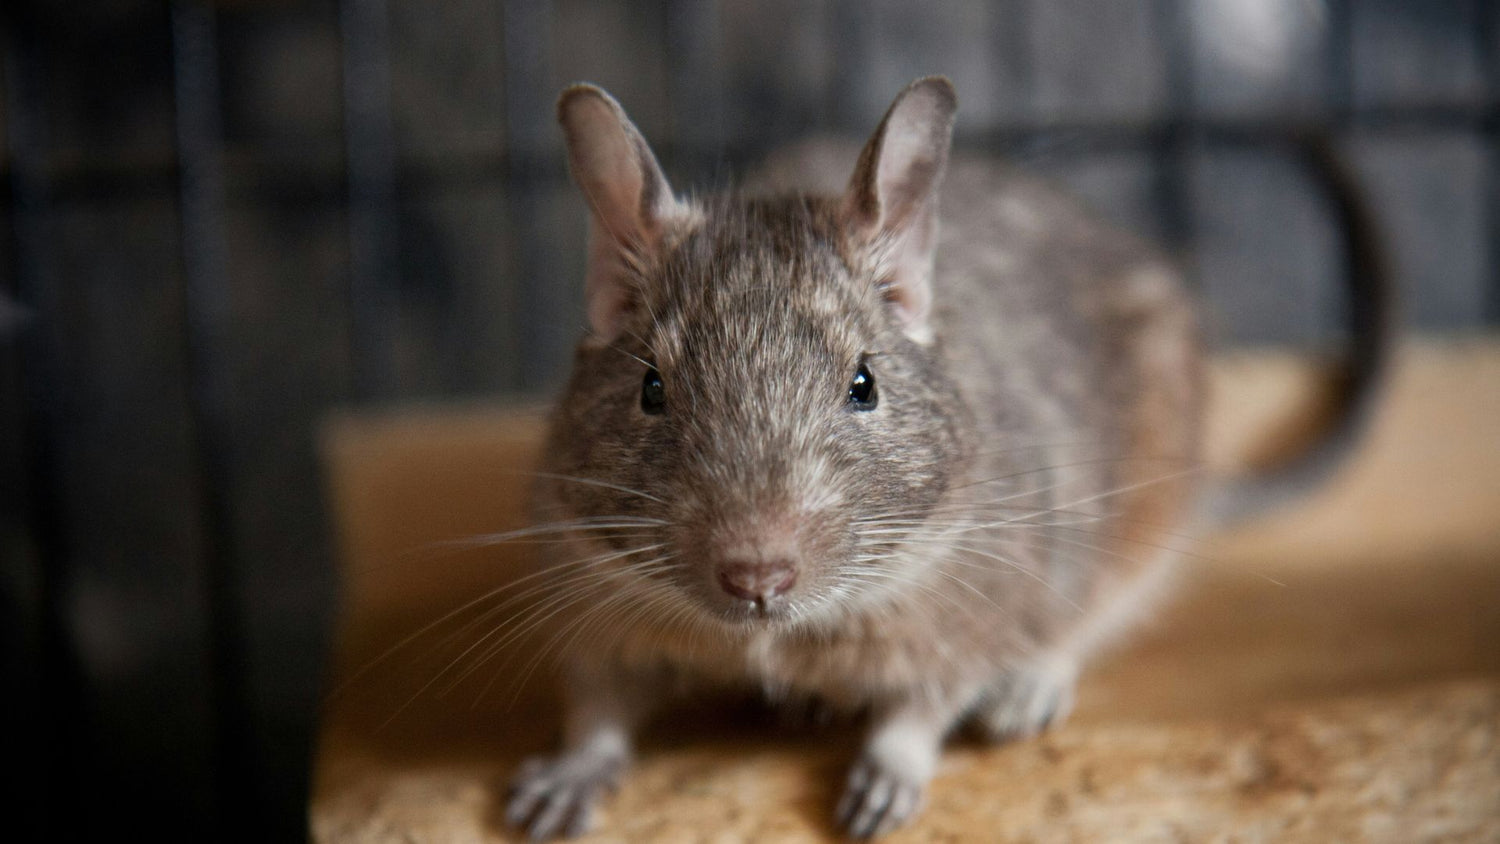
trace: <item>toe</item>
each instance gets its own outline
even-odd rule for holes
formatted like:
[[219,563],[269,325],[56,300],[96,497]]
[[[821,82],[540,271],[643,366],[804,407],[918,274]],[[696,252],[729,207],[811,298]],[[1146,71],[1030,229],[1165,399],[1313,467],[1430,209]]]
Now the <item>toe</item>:
[[855,766],[850,775],[846,790],[836,810],[837,823],[853,837],[865,839],[883,835],[900,826],[910,819],[919,806],[923,784],[911,782],[868,761],[863,761]]
[[510,788],[505,816],[507,823],[513,826],[521,826],[535,811],[541,792],[533,781],[515,783]]
[[524,830],[531,840],[545,840],[561,836],[573,837],[587,831],[593,812],[593,806],[612,785],[620,767],[619,759],[565,756],[554,760],[529,760],[521,766],[509,791],[505,817],[507,824]]
[[528,836],[534,841],[543,841],[555,837],[561,830],[563,823],[575,807],[576,793],[570,788],[565,788],[547,796],[536,813],[531,817],[527,827]]
[[859,802],[859,806],[849,823],[849,830],[856,838],[867,838],[873,836],[888,809],[893,785],[885,777],[876,777],[864,791]]
[[900,784],[893,788],[886,807],[871,834],[873,836],[882,836],[903,825],[914,815],[920,804],[921,788],[907,784]]

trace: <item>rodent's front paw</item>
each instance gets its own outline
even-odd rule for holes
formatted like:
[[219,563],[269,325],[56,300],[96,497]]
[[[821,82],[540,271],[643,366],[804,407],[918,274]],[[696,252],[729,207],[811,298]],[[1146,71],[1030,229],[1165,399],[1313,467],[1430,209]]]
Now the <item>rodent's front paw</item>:
[[1070,664],[1031,667],[1009,671],[1002,675],[986,693],[981,702],[970,715],[970,721],[984,736],[993,741],[1007,741],[1031,737],[1064,720],[1072,709],[1077,670]]
[[916,778],[867,754],[856,763],[850,772],[844,793],[836,810],[836,819],[839,826],[855,838],[870,838],[885,834],[904,824],[918,812],[922,803],[926,780]]
[[532,758],[523,763],[514,777],[509,790],[505,816],[507,823],[525,830],[532,840],[545,840],[560,836],[573,837],[580,835],[590,827],[592,812],[604,792],[616,789],[625,760],[616,755],[575,750],[553,758]]

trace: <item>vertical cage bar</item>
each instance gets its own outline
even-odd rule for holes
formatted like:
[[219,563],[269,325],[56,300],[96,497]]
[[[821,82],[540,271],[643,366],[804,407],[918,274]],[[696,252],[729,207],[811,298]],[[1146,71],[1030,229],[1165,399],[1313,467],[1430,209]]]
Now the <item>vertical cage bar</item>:
[[[1035,18],[1030,4],[1024,0],[1010,0],[993,4],[992,20],[989,28],[991,48],[998,64],[1008,64],[1007,77],[1018,90],[1017,108],[1001,120],[990,153],[1019,158],[1032,154],[1033,148],[1041,146],[1035,136],[1022,138],[1016,133],[1005,130],[1020,125],[1034,124],[1038,102],[1037,53],[1032,35]],[[1011,127],[1004,125],[1009,119]]]
[[686,183],[702,183],[703,178],[723,176],[715,170],[722,164],[725,149],[723,95],[719,45],[719,9],[717,0],[669,0],[666,4],[666,52],[669,70],[669,90],[678,158],[677,165],[688,177]]
[[230,443],[232,435],[228,378],[223,376],[230,350],[231,303],[228,289],[225,232],[225,198],[216,21],[214,9],[196,0],[177,0],[171,8],[179,225],[184,276],[185,351],[188,367],[188,388],[206,541],[203,560],[212,665],[213,726],[216,810],[221,834],[247,835],[272,807],[262,806],[249,762],[251,720],[244,683],[244,626],[234,549],[229,534]]
[[1481,63],[1483,97],[1478,121],[1486,154],[1485,159],[1484,231],[1488,234],[1486,256],[1489,281],[1483,316],[1485,323],[1492,326],[1500,323],[1500,107],[1500,59],[1497,55],[1496,39],[1500,37],[1500,3],[1495,0],[1479,0],[1479,24],[1475,34],[1479,41],[1478,52]]
[[823,119],[819,121],[823,129],[850,130],[860,131],[858,125],[859,105],[862,101],[867,73],[867,59],[865,45],[870,25],[869,20],[875,10],[857,0],[826,0],[827,31],[833,34],[834,43],[830,46],[833,54],[832,69],[823,104]]
[[78,732],[75,728],[82,705],[79,667],[66,629],[64,599],[70,571],[58,473],[58,438],[65,422],[66,385],[59,380],[58,287],[46,261],[48,233],[45,221],[52,205],[45,158],[45,102],[42,80],[41,46],[20,12],[12,8],[0,14],[5,55],[5,94],[14,294],[32,318],[17,330],[24,408],[21,418],[25,466],[24,488],[33,590],[28,623],[34,623],[34,683],[19,686],[20,694],[7,695],[8,706],[35,710],[22,712],[29,720],[15,722],[12,731],[20,752],[11,765],[27,772],[7,825],[23,840],[42,839],[69,810],[68,796],[77,792]]
[[[1192,255],[1196,242],[1190,175],[1191,157],[1197,142],[1197,110],[1195,104],[1192,13],[1187,0],[1157,0],[1155,14],[1166,43],[1167,115],[1155,144],[1156,179],[1153,191],[1167,247],[1180,254]],[[1200,282],[1195,260],[1187,260],[1185,264],[1190,283],[1197,287]]]
[[562,322],[566,310],[558,291],[573,289],[559,278],[559,263],[547,254],[557,243],[554,234],[546,230],[545,190],[549,187],[547,159],[552,150],[552,103],[550,50],[553,12],[550,0],[503,0],[505,118],[509,225],[513,272],[519,286],[515,328],[519,344],[519,370],[515,376],[518,387],[534,391],[550,386],[566,364],[561,351],[572,339],[575,327]]
[[[1347,145],[1359,122],[1359,106],[1355,81],[1354,42],[1354,12],[1351,0],[1326,0],[1326,16],[1322,44],[1323,56],[1322,69],[1327,100],[1324,118],[1331,143]],[[1347,291],[1329,289],[1324,294],[1325,312],[1323,331],[1342,332],[1360,303],[1349,299]],[[1396,271],[1393,245],[1383,245],[1388,272]],[[1341,254],[1335,271],[1342,274],[1354,272],[1347,256]],[[1331,204],[1327,198],[1319,197],[1325,206],[1333,213]],[[1339,237],[1347,236],[1348,232],[1340,232]],[[1320,195],[1327,192],[1319,188]]]
[[1326,28],[1323,40],[1325,84],[1328,99],[1327,109],[1331,124],[1341,129],[1347,128],[1353,120],[1357,109],[1354,74],[1353,39],[1353,11],[1349,0],[1326,0]]
[[391,81],[389,16],[386,0],[343,0],[340,9],[343,61],[347,195],[349,224],[351,337],[355,396],[362,400],[390,399],[398,390],[397,347],[399,296],[396,148],[390,89]]

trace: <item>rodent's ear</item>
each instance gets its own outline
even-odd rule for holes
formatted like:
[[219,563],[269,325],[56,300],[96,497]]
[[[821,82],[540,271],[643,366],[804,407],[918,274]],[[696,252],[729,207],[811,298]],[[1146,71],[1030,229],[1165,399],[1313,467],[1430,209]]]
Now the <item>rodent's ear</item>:
[[565,136],[571,171],[592,210],[585,294],[590,325],[598,339],[608,342],[618,333],[622,316],[633,306],[640,268],[649,263],[652,251],[660,246],[665,224],[681,210],[649,146],[619,104],[608,93],[592,85],[580,84],[565,89],[557,103],[558,118]]
[[865,250],[875,261],[878,278],[911,337],[923,342],[931,338],[928,317],[931,307],[931,274],[937,237],[937,193],[947,162],[957,101],[953,85],[945,77],[925,77],[914,82],[898,95],[861,153],[843,199],[841,211],[845,228],[855,248]]

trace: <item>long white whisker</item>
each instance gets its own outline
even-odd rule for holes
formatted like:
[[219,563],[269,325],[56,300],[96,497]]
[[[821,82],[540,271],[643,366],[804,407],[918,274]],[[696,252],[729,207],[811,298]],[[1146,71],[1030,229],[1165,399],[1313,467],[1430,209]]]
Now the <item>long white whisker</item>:
[[653,502],[665,505],[667,502],[660,498],[645,492],[617,484],[596,479],[548,472],[538,471],[527,473],[535,477],[571,482],[604,488],[640,497]]

